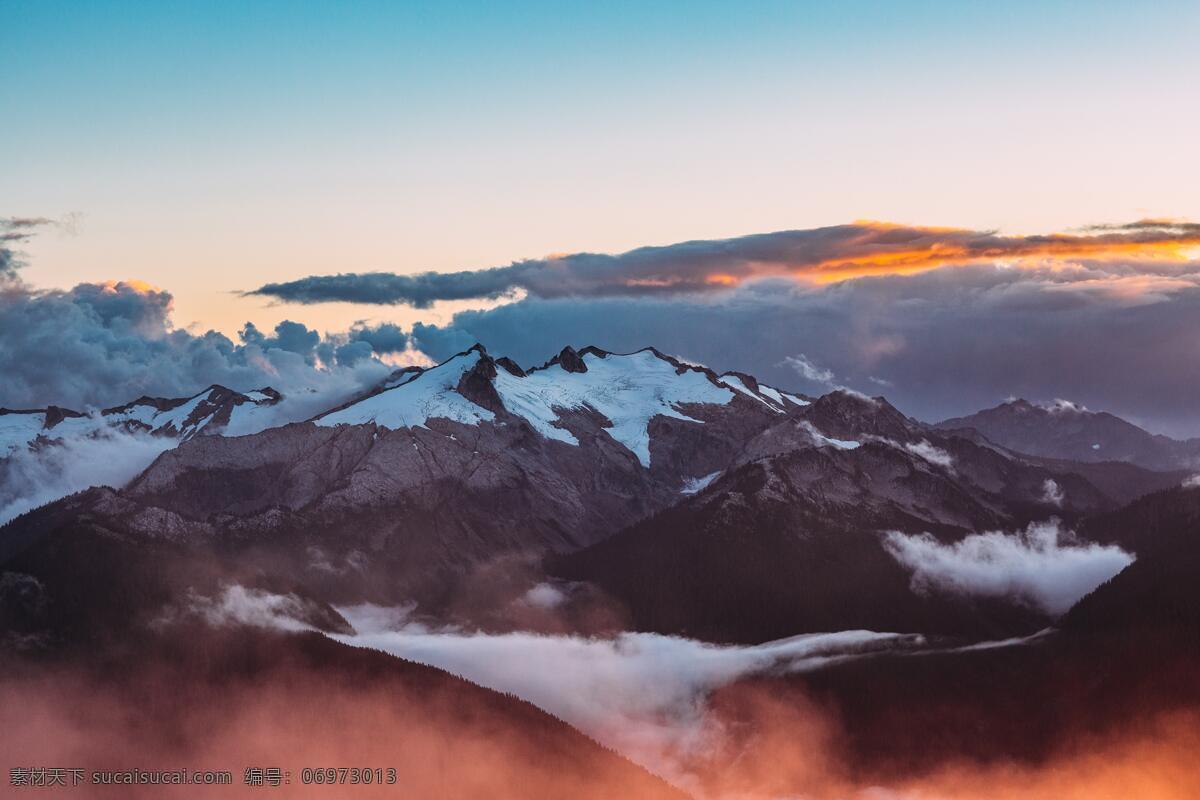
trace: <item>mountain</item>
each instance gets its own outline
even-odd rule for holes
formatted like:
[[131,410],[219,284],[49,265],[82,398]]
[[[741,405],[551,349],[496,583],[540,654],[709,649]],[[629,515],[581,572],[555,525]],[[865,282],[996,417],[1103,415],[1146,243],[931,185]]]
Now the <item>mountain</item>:
[[579,353],[569,349],[546,365],[526,372],[476,347],[428,370],[410,370],[394,384],[308,421],[244,437],[195,437],[161,456],[120,494],[104,500],[105,513],[144,535],[213,536],[255,541],[257,548],[274,552],[274,568],[342,585],[312,564],[350,559],[365,586],[385,587],[390,600],[400,591],[423,593],[445,590],[447,577],[505,553],[576,550],[677,501],[691,483],[726,467],[746,441],[808,401],[682,363],[651,349],[618,356],[591,347]]
[[[1183,771],[1162,774],[1162,793],[1133,792],[1131,796],[1195,797],[1200,788],[1200,777],[1193,768],[1200,697],[1200,489],[1176,488],[1153,493],[1118,509],[1091,517],[1080,526],[1079,535],[1096,541],[1119,542],[1138,551],[1138,560],[1079,600],[1050,630],[1018,646],[942,650],[919,657],[896,655],[839,664],[805,676],[755,679],[726,690],[733,694],[752,687],[776,697],[797,692],[838,719],[842,756],[864,779],[885,783],[897,774],[922,775],[946,763],[996,765],[1003,771],[1044,768],[1059,769],[1081,754],[1079,743],[1102,743],[1119,753],[1121,744],[1148,734],[1152,743],[1134,751],[1131,767],[1144,776],[1155,776],[1165,751],[1183,754]],[[1027,788],[1006,794],[993,784],[985,796],[1032,796]],[[1093,756],[1085,761],[1088,772],[1101,762]],[[909,735],[914,728],[924,731],[920,738]]]
[[0,407],[0,460],[28,448],[83,437],[95,436],[109,430],[141,432],[185,441],[197,436],[219,435],[227,431],[252,432],[270,424],[270,409],[283,399],[278,392],[268,387],[242,394],[218,385],[214,385],[191,397],[169,399],[144,396],[126,404],[87,414],[54,406],[32,410],[14,410]]
[[961,595],[913,591],[911,573],[887,550],[885,532],[928,533],[947,544],[976,532],[1020,529],[1032,522],[1058,516],[1068,520],[1113,509],[1146,492],[1178,484],[1178,475],[1148,472],[1129,465],[1077,465],[1026,458],[965,437],[928,429],[896,412],[885,400],[836,391],[751,439],[733,468],[681,502],[594,545],[550,560],[549,571],[561,580],[592,582],[622,603],[638,628],[720,641],[759,642],[794,633],[858,628],[939,633],[980,638],[1033,632],[1050,621],[1043,613],[1004,602],[972,600]]
[[1165,436],[1152,434],[1110,413],[1091,411],[1065,400],[1043,405],[1017,399],[969,416],[948,419],[935,425],[942,430],[973,429],[997,444],[1026,454],[1084,462],[1123,461],[1154,470],[1193,470],[1200,467],[1200,440],[1178,441]]
[[[884,532],[929,533],[948,543],[983,530],[1011,530],[1054,515],[1070,520],[1118,506],[1144,493],[1178,484],[1179,475],[1149,472],[1127,464],[1080,465],[1019,456],[969,434],[932,430],[879,399],[841,390],[813,399],[775,389],[739,373],[717,374],[649,348],[628,354],[566,348],[547,364],[526,370],[477,346],[429,369],[407,368],[357,399],[305,421],[237,437],[194,435],[167,452],[119,492],[101,488],[62,503],[51,524],[37,516],[8,528],[0,552],[58,553],[56,541],[136,541],[148,575],[187,574],[189,582],[217,587],[220,574],[277,583],[321,603],[420,603],[423,612],[441,615],[490,564],[549,555],[554,579],[584,582],[607,594],[644,629],[735,641],[761,641],[802,632],[855,628],[938,631],[971,637],[1030,631],[1045,617],[1015,604],[923,595],[911,589],[911,576],[884,547]],[[42,555],[41,569],[51,569],[59,556]],[[158,577],[140,583],[138,592],[150,592]]]
[[[189,399],[140,401],[87,416],[56,409],[6,413],[17,447],[46,448],[59,436],[131,429],[165,436],[173,445],[123,487],[94,487],[26,512],[0,528],[0,673],[23,704],[73,697],[81,713],[62,723],[96,746],[75,763],[122,763],[121,742],[179,744],[175,754],[226,754],[222,741],[251,745],[285,730],[318,730],[304,751],[320,764],[346,754],[349,741],[381,761],[380,740],[402,742],[400,763],[423,795],[478,796],[482,780],[547,787],[543,796],[673,796],[672,789],[523,702],[372,651],[353,651],[321,635],[350,632],[351,606],[404,611],[405,619],[438,637],[484,631],[504,636],[547,632],[588,637],[626,631],[662,633],[727,644],[755,644],[808,633],[867,630],[920,634],[921,651],[833,659],[814,673],[754,677],[770,697],[809,696],[847,729],[837,737],[863,775],[914,774],[945,759],[1031,759],[1097,725],[1195,697],[1196,539],[1200,491],[1179,486],[1188,472],[1151,470],[1134,463],[1027,454],[974,428],[930,426],[908,417],[884,399],[842,390],[811,398],[682,361],[651,348],[625,354],[567,347],[544,365],[526,369],[477,345],[434,367],[400,369],[373,389],[304,421],[274,426],[279,395],[212,388]],[[910,537],[950,562],[966,553],[975,571],[1011,566],[1057,587],[1060,569],[1089,548],[1123,548],[1127,557],[1079,593],[1114,575],[1063,615],[1017,592],[1026,573],[1000,574],[1001,590],[981,593],[921,580],[894,548],[893,536]],[[86,727],[110,716],[90,696],[144,700],[150,710],[134,730]],[[735,737],[756,732],[734,688],[713,699],[722,730]],[[489,768],[474,772],[428,769],[465,751]],[[1024,530],[1033,523],[1062,531],[1064,553]],[[0,701],[0,730],[18,726]]]

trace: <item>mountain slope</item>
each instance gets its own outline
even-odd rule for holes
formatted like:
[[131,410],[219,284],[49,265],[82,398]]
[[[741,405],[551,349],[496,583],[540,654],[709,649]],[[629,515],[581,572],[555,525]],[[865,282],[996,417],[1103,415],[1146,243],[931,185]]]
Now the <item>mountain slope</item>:
[[993,442],[1021,453],[1083,462],[1124,461],[1154,470],[1194,469],[1200,465],[1200,440],[1178,441],[1165,436],[1152,434],[1107,412],[1093,412],[1079,406],[1061,401],[1054,404],[1040,405],[1017,399],[969,416],[950,419],[937,423],[936,427],[945,430],[970,428],[978,431]]
[[588,347],[580,354],[569,348],[545,366],[527,372],[476,347],[430,370],[405,370],[376,391],[312,420],[239,437],[195,436],[162,455],[121,493],[91,493],[86,511],[128,536],[208,547],[213,542],[238,550],[246,561],[302,582],[327,599],[397,601],[416,595],[428,599],[449,591],[455,576],[501,555],[576,550],[677,501],[688,482],[729,466],[747,439],[805,405],[804,400],[749,384],[736,391],[711,371],[684,365],[651,349],[619,356]]
[[1033,632],[1049,622],[1043,613],[1011,600],[972,600],[961,595],[913,590],[912,574],[885,547],[885,532],[929,533],[943,544],[958,542],[974,532],[1019,530],[1032,522],[1057,517],[1072,521],[1116,508],[1139,494],[1178,484],[1177,474],[1154,473],[1126,464],[1083,465],[1022,457],[970,437],[930,430],[905,418],[883,400],[835,391],[760,433],[739,453],[739,466],[714,478],[683,501],[589,548],[550,559],[547,569],[559,579],[593,583],[622,603],[640,628],[712,639],[754,643],[800,632],[862,628],[991,637]]
[[244,436],[210,436],[194,419],[220,425],[215,403],[205,398],[151,414],[171,414],[170,429],[199,431],[158,458],[122,491],[94,490],[2,530],[0,552],[18,553],[50,535],[40,519],[61,518],[66,530],[100,529],[123,541],[176,547],[167,562],[210,564],[213,574],[262,576],[322,603],[420,603],[428,611],[453,602],[461,579],[497,560],[559,554],[559,577],[592,582],[622,600],[644,628],[738,641],[760,641],[806,631],[854,628],[942,631],[972,636],[1027,631],[1041,617],[1005,603],[971,603],[914,593],[909,576],[881,544],[885,531],[928,532],[947,543],[983,530],[1014,529],[1054,515],[1071,521],[1179,481],[1124,464],[1073,465],[1016,455],[970,434],[936,431],[904,416],[885,400],[839,390],[812,400],[760,385],[751,375],[715,373],[648,349],[625,355],[566,348],[547,364],[527,371],[476,346],[431,369],[402,369],[374,391],[312,419]]

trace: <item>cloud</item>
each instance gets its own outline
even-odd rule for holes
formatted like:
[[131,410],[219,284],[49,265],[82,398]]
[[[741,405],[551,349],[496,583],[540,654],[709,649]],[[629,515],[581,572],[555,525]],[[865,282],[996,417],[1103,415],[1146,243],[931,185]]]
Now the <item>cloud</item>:
[[804,353],[786,356],[783,363],[792,368],[798,375],[806,380],[825,385],[831,385],[835,380],[835,375],[831,370],[818,367],[809,360]]
[[678,779],[677,765],[712,746],[712,737],[720,735],[707,716],[706,699],[710,692],[751,674],[801,672],[844,659],[924,645],[920,636],[854,631],[799,636],[755,646],[720,646],[682,638],[645,633],[623,633],[611,639],[540,635],[522,632],[493,634],[431,629],[407,619],[404,613],[365,606],[337,609],[355,627],[355,635],[334,635],[342,643],[381,650],[405,659],[436,666],[490,688],[522,697],[646,766]]
[[521,291],[540,298],[680,295],[720,292],[754,279],[785,277],[827,282],[868,275],[909,274],[949,265],[1050,258],[1135,258],[1183,260],[1183,249],[1200,243],[1200,224],[1148,220],[1125,225],[1098,227],[1077,233],[1006,237],[990,231],[910,226],[871,222],[760,234],[722,240],[696,241],[635,249],[618,255],[579,253],[523,261],[492,268],[445,273],[427,272],[408,276],[382,272],[311,276],[287,282],[267,284],[246,293],[297,303],[350,302],[427,308],[439,300],[492,300]]
[[303,621],[308,615],[306,603],[294,594],[280,595],[257,589],[251,589],[235,584],[224,587],[216,598],[193,596],[188,598],[186,611],[196,614],[213,626],[242,625],[295,632],[313,629],[310,625]]
[[14,249],[15,245],[32,238],[39,229],[56,224],[54,220],[40,217],[9,217],[0,219],[0,291],[6,282],[17,281],[17,270],[24,265],[20,251]]
[[953,468],[953,458],[949,453],[925,440],[903,444],[905,449],[929,462],[949,469]]
[[521,598],[522,602],[542,609],[552,609],[560,606],[567,601],[568,597],[562,590],[550,583],[543,582],[536,585],[527,591]]
[[17,282],[0,291],[0,370],[0,405],[19,408],[42,407],[50,403],[80,410],[118,405],[141,396],[187,397],[215,383],[243,392],[269,385],[284,393],[286,401],[276,410],[279,415],[319,412],[380,381],[391,369],[379,361],[371,341],[378,341],[388,353],[397,343],[393,326],[357,327],[348,333],[324,336],[300,323],[284,320],[270,336],[247,323],[237,344],[215,330],[197,334],[175,328],[171,322],[172,295],[168,292],[137,281],[80,284],[69,290],[37,291]]
[[1071,542],[1069,534],[1063,532],[1057,520],[1032,524],[1023,531],[1008,534],[997,531],[972,534],[957,542],[942,543],[929,534],[911,535],[893,531],[885,535],[885,547],[896,560],[913,571],[913,586],[917,591],[939,590],[977,596],[1011,598],[1036,606],[1051,614],[1062,614],[1081,598],[1133,562],[1134,556],[1117,547]]
[[92,486],[105,485],[120,488],[147,467],[159,454],[175,445],[174,440],[115,429],[102,429],[94,435],[65,440],[33,450],[18,450],[0,464],[0,525],[25,512],[44,504]]
[[1059,507],[1061,507],[1065,498],[1065,494],[1057,482],[1052,479],[1048,478],[1044,481],[1042,498],[1045,503]]
[[1200,435],[1192,400],[1200,391],[1200,351],[1193,347],[1195,319],[1200,318],[1200,272],[1195,265],[1112,262],[1039,265],[1014,270],[995,263],[940,269],[909,276],[878,276],[817,287],[779,279],[749,283],[722,294],[700,297],[529,298],[492,309],[459,312],[445,326],[415,324],[410,332],[416,347],[439,360],[478,342],[525,365],[543,363],[565,345],[594,344],[619,353],[651,345],[721,371],[733,369],[750,373],[771,385],[802,390],[805,377],[787,359],[802,354],[808,365],[834,373],[838,383],[877,395],[883,382],[888,399],[908,414],[926,420],[945,419],[997,404],[1008,396],[1069,397],[1174,436]]

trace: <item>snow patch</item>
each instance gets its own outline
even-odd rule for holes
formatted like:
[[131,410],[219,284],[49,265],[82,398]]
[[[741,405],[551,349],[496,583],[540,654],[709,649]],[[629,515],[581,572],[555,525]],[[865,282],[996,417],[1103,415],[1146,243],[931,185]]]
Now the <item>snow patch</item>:
[[776,413],[784,413],[782,409],[773,405],[751,389],[739,378],[736,375],[728,374],[720,376],[718,380],[723,384],[761,403]]
[[423,427],[430,418],[442,418],[472,425],[495,419],[493,412],[472,403],[455,390],[464,375],[476,366],[481,356],[478,351],[471,351],[416,375],[412,380],[364,399],[345,408],[317,418],[313,423],[323,426],[374,424],[390,429],[413,427]]
[[781,406],[783,406],[784,402],[782,394],[778,390],[760,383],[759,388],[760,394],[761,394],[769,398]]
[[810,434],[818,446],[832,446],[838,449],[845,450],[851,450],[856,449],[861,446],[861,442],[849,440],[840,440],[825,436],[808,421],[804,420],[798,424]]
[[680,491],[682,495],[695,495],[709,486],[721,474],[721,470],[701,477],[695,478],[690,478],[685,481]]
[[570,444],[579,444],[571,433],[558,425],[560,411],[591,408],[608,419],[612,425],[605,430],[615,440],[633,452],[644,467],[650,466],[648,425],[652,418],[661,415],[684,421],[702,423],[680,412],[678,406],[685,404],[728,404],[733,398],[732,391],[715,385],[702,373],[689,369],[678,375],[673,365],[648,351],[603,357],[590,353],[583,357],[587,372],[569,372],[556,365],[532,372],[522,379],[499,369],[494,385],[505,407],[509,412],[524,418],[543,436]]
[[42,432],[46,414],[39,412],[33,413],[11,412],[0,415],[0,458],[6,457],[20,450],[26,449]]

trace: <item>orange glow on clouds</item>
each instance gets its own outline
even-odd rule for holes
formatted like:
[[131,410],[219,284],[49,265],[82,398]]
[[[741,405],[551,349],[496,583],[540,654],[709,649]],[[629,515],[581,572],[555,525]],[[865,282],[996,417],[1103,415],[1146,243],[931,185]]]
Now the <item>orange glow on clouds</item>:
[[103,281],[100,285],[104,292],[114,294],[124,290],[132,290],[135,294],[143,295],[161,292],[163,290],[156,286],[145,281],[136,279],[130,279],[121,281],[113,280]]
[[[978,245],[972,242],[940,241],[936,239],[916,246],[890,248],[885,245],[865,244],[866,253],[824,259],[795,273],[823,284],[872,275],[912,274],[942,267],[1004,261],[1019,267],[1036,260],[1084,258],[1101,261],[1120,259],[1157,260],[1182,263],[1194,259],[1200,251],[1200,232],[1186,227],[1179,233],[1165,231],[1139,237],[1117,234],[1082,235],[1062,234],[1026,237],[998,237],[996,243]],[[925,233],[967,236],[971,231],[942,228],[919,228]],[[860,222],[862,226],[875,231],[899,230],[902,226],[878,222]]]

